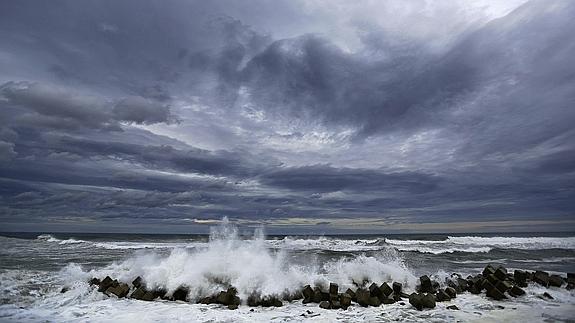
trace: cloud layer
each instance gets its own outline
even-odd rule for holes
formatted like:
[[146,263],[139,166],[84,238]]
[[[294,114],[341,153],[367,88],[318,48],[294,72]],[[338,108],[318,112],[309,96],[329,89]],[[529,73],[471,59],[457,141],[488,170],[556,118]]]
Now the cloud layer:
[[150,231],[160,225],[166,230],[199,230],[197,226],[227,216],[243,224],[263,223],[284,228],[288,225],[306,232],[339,232],[352,223],[380,223],[373,229],[406,231],[411,225],[436,231],[473,224],[473,230],[493,230],[495,223],[505,223],[505,230],[525,230],[542,220],[548,230],[572,230],[575,207],[575,42],[575,4],[569,0],[492,2],[388,1],[384,2],[262,1],[92,1],[82,2],[60,0],[31,5],[12,0],[0,3],[0,222],[6,230]]

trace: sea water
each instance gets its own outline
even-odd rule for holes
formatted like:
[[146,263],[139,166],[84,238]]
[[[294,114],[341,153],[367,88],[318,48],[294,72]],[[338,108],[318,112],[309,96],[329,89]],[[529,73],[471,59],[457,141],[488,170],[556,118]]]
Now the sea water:
[[[433,310],[417,311],[407,302],[368,308],[353,306],[346,310],[322,310],[315,304],[302,304],[301,299],[277,308],[252,308],[245,305],[234,311],[218,305],[193,304],[195,300],[218,292],[229,285],[236,287],[242,300],[252,293],[263,295],[279,295],[296,291],[306,284],[326,286],[331,282],[338,283],[341,291],[365,280],[379,283],[397,281],[403,284],[406,291],[413,291],[420,275],[427,274],[442,283],[454,271],[464,276],[479,273],[486,264],[502,265],[510,269],[544,270],[557,273],[575,272],[575,235],[564,234],[466,235],[382,235],[346,236],[265,236],[261,228],[247,233],[226,222],[212,230],[210,235],[67,234],[24,233],[0,235],[0,321],[43,322],[155,322],[178,321],[218,322],[357,321],[493,322],[508,321],[538,322],[575,321],[575,292],[560,288],[545,288],[531,284],[526,290],[527,296],[503,301],[493,301],[482,295],[462,294],[452,301],[440,303]],[[86,282],[93,277],[103,278],[107,275],[128,283],[140,275],[150,288],[164,288],[171,292],[183,285],[189,288],[189,302],[143,301],[104,296]],[[553,300],[539,298],[544,291],[554,296]],[[447,310],[446,306],[456,304],[459,311]]]

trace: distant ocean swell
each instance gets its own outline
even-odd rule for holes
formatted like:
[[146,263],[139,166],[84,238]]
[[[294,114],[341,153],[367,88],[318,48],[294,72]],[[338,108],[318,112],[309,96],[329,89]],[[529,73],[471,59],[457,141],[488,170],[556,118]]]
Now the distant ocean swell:
[[[552,249],[564,249],[571,250],[575,249],[575,237],[491,237],[463,236],[455,237],[449,236],[442,240],[405,240],[381,238],[377,239],[346,239],[326,237],[312,238],[300,238],[286,237],[276,240],[264,240],[264,244],[271,248],[291,250],[318,250],[341,251],[372,251],[383,250],[387,248],[393,248],[399,251],[404,251],[437,254],[460,252],[473,253],[486,253],[495,249],[539,250]],[[111,249],[161,249],[206,247],[208,242],[187,241],[183,242],[157,242],[153,243],[133,241],[115,241],[97,242],[80,240],[72,238],[68,239],[59,239],[47,234],[38,235],[37,239],[52,243],[65,244],[90,244],[98,248]]]

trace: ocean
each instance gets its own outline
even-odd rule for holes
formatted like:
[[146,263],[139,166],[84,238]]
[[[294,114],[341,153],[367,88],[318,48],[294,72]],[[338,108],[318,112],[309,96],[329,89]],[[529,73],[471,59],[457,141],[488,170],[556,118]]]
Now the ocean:
[[[564,275],[568,272],[575,272],[575,234],[560,233],[482,234],[450,234],[303,236],[266,236],[261,229],[246,233],[228,223],[214,228],[210,235],[97,234],[65,233],[0,233],[0,321],[7,322],[290,322],[296,321],[329,322],[377,321],[440,322],[575,322],[575,291],[562,288],[546,288],[533,284],[526,288],[527,296],[495,302],[482,295],[464,293],[449,302],[437,303],[437,308],[418,312],[408,302],[364,308],[356,305],[344,310],[323,310],[313,303],[303,305],[301,300],[270,308],[240,306],[238,310],[230,310],[219,305],[195,304],[195,299],[221,291],[223,283],[235,286],[242,301],[252,292],[269,295],[298,290],[306,284],[325,286],[334,281],[343,290],[363,280],[378,282],[401,282],[408,293],[413,291],[420,275],[427,274],[441,283],[454,272],[464,276],[480,273],[487,264],[502,265],[509,269],[543,270]],[[106,296],[87,284],[91,277],[103,278],[107,275],[128,283],[138,276],[142,277],[148,286],[165,288],[170,292],[183,285],[189,287],[189,302],[154,301],[150,302]],[[539,296],[547,291],[554,299],[543,299]],[[456,304],[460,310],[450,310],[445,307]]]

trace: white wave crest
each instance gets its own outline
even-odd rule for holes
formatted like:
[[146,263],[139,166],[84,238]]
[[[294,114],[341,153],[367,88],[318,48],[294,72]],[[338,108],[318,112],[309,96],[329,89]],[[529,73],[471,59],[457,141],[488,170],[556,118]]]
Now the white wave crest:
[[163,249],[186,248],[192,248],[196,247],[205,246],[207,243],[195,242],[159,242],[155,243],[141,242],[128,242],[130,241],[122,242],[117,241],[113,242],[95,242],[92,244],[96,247],[111,250],[118,250],[141,249]]
[[86,243],[86,241],[72,238],[63,240],[54,237],[54,236],[47,234],[42,234],[37,237],[37,240],[42,240],[48,242],[54,243],[58,243],[62,245],[69,244],[73,244]]
[[269,240],[265,242],[271,247],[280,249],[297,250],[320,250],[343,251],[360,251],[381,250],[385,248],[385,246],[377,245],[378,239],[360,239],[356,240],[352,239],[349,240],[345,239],[321,237],[317,238],[298,239],[290,237],[286,237],[278,240]]
[[86,241],[82,240],[77,240],[73,238],[68,239],[64,240],[63,240],[58,243],[61,244],[73,244],[86,243]]
[[48,242],[60,242],[61,240],[56,238],[53,236],[49,234],[42,234],[37,237],[37,240],[40,240]]
[[237,287],[240,298],[245,300],[252,292],[264,295],[277,295],[294,292],[306,284],[326,285],[330,282],[338,282],[341,288],[352,287],[353,282],[365,279],[379,282],[392,280],[399,281],[411,286],[416,282],[415,277],[395,254],[383,254],[371,257],[363,256],[341,259],[325,263],[312,259],[305,259],[303,263],[295,264],[286,250],[274,250],[269,248],[261,230],[258,230],[252,239],[240,239],[236,229],[224,220],[220,226],[212,231],[209,242],[203,247],[193,249],[175,248],[167,256],[150,251],[141,251],[135,256],[124,261],[112,264],[102,269],[80,273],[69,268],[63,272],[67,277],[74,276],[83,281],[92,276],[101,278],[107,275],[129,283],[137,276],[141,276],[150,288],[166,288],[170,293],[181,286],[186,286],[190,289],[189,298],[195,299],[216,293],[229,285]]
[[424,253],[428,253],[439,254],[443,253],[464,252],[476,253],[479,252],[488,252],[496,248],[505,249],[538,250],[558,248],[563,249],[575,249],[575,237],[483,237],[471,236],[453,237],[451,236],[444,240],[410,240],[386,239],[386,243],[401,251],[416,251]]
[[401,251],[415,251],[423,253],[438,254],[452,253],[457,252],[480,253],[487,253],[493,249],[489,247],[457,247],[439,248],[420,246],[414,245],[416,246],[404,246],[396,248]]
[[471,245],[483,245],[498,248],[525,249],[528,250],[536,250],[557,248],[566,249],[575,249],[575,237],[488,237],[466,236],[460,237],[448,237],[447,241],[454,244]]

